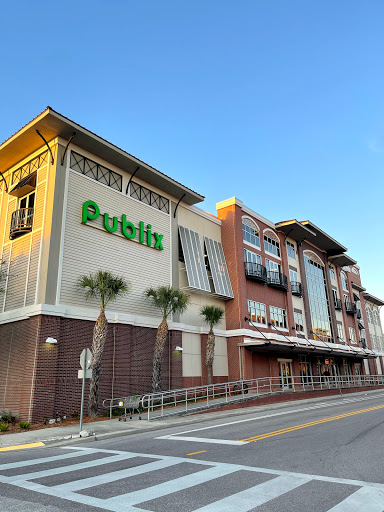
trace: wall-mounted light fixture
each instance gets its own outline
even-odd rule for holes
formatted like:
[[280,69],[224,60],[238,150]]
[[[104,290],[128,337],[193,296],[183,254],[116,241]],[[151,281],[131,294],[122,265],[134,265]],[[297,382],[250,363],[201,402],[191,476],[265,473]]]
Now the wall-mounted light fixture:
[[45,342],[45,343],[52,344],[57,344],[57,339],[50,337],[48,337]]
[[179,346],[176,346],[175,351],[177,351],[182,352],[183,350],[183,348]]

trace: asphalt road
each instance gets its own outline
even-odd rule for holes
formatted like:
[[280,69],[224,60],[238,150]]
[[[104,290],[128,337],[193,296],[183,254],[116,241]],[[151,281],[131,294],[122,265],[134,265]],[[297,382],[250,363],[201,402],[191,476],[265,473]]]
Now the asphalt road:
[[297,402],[267,411],[254,412],[237,417],[219,418],[210,412],[210,420],[196,416],[196,423],[96,442],[59,447],[41,448],[1,453],[0,458],[0,510],[6,512],[25,510],[29,512],[55,512],[64,511],[87,512],[100,510],[132,512],[142,510],[157,512],[289,512],[384,512],[384,393],[379,391],[365,396],[347,396],[333,401],[301,404]]

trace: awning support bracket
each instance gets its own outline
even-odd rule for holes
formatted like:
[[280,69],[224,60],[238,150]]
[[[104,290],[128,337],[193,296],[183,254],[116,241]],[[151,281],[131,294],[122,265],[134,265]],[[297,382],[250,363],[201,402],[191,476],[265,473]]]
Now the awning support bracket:
[[292,348],[295,348],[295,343],[286,336],[278,329],[276,328],[274,324],[270,323],[268,323],[268,324],[269,327],[273,327],[278,333],[288,340],[289,343],[293,345]]
[[244,320],[250,323],[267,341],[267,344],[270,344],[270,341],[264,334],[252,321],[249,317],[245,317]]
[[176,205],[174,213],[174,218],[176,218],[176,213],[179,205],[182,200],[185,196],[186,194],[184,193],[179,200]]
[[7,195],[9,193],[8,189],[8,185],[6,181],[2,172],[0,170],[0,176],[4,182],[5,184],[6,191]]
[[54,159],[52,151],[48,143],[42,134],[36,129],[36,133],[41,137],[48,149],[50,153],[51,157],[51,165],[55,164],[54,163]]
[[140,166],[138,166],[133,173],[130,178],[127,185],[126,190],[126,195],[128,195],[129,187],[133,178],[137,172],[140,168]]
[[73,132],[73,133],[67,143],[62,157],[61,160],[61,165],[63,166],[66,153],[69,145],[74,137],[75,137],[76,133],[77,132]]
[[285,236],[284,239],[283,245],[286,246],[286,242],[287,238],[293,230],[292,228]]
[[311,331],[310,330],[310,334],[311,334],[317,337],[319,340],[320,341],[325,344],[325,347],[331,352],[333,351],[332,348],[328,347],[325,343],[324,340],[321,339],[315,332]]

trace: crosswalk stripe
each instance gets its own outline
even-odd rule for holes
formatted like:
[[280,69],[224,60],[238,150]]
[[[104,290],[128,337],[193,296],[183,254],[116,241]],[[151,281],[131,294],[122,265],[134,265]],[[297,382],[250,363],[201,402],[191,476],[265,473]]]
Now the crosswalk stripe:
[[13,469],[21,467],[33,466],[38,464],[51,462],[60,460],[65,459],[77,457],[84,456],[91,452],[82,451],[76,452],[72,452],[65,454],[54,456],[35,459],[10,463],[2,464],[0,466],[0,472],[4,470]]
[[183,490],[235,472],[237,468],[232,469],[215,466],[201,471],[197,473],[191,474],[160,484],[141,490],[117,496],[104,501],[104,506],[110,510],[116,512],[120,512],[125,509],[126,505],[138,505],[141,503],[159,498],[163,496]]
[[286,493],[310,481],[309,479],[286,476],[281,476],[227,497],[195,510],[194,512],[223,512],[247,512],[252,509]]
[[370,487],[363,487],[341,502],[329,510],[328,512],[382,512],[384,509],[384,492]]
[[146,473],[152,471],[160,470],[178,464],[179,462],[168,460],[159,460],[154,462],[148,463],[141,466],[137,466],[130,468],[116,471],[95,477],[91,477],[59,485],[53,486],[59,490],[67,490],[73,492],[97,486],[133,476]]
[[96,466],[118,462],[127,459],[132,458],[132,454],[128,454],[124,455],[117,455],[85,462],[82,462],[62,467],[34,472],[21,475],[11,476],[4,476],[0,475],[0,481],[3,481],[5,483],[15,483],[19,481],[32,480],[37,478],[41,478],[60,474],[82,469],[90,468]]

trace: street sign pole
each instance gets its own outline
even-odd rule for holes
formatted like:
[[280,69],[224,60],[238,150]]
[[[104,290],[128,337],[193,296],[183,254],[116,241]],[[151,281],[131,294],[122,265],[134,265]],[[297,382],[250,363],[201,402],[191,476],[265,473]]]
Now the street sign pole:
[[82,352],[80,356],[80,365],[82,369],[78,373],[79,378],[82,378],[82,386],[81,401],[80,424],[80,428],[79,432],[82,432],[83,420],[84,405],[85,385],[85,379],[91,377],[92,370],[88,371],[92,358],[92,354],[90,350],[86,348]]

